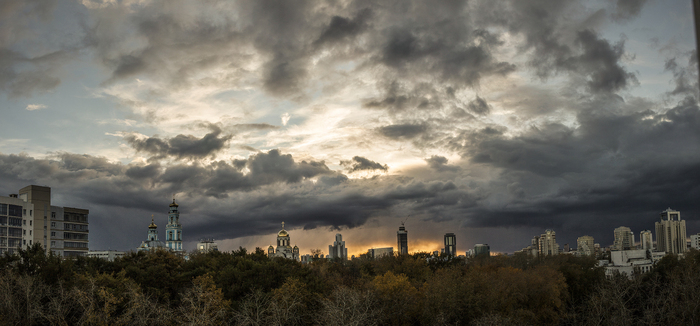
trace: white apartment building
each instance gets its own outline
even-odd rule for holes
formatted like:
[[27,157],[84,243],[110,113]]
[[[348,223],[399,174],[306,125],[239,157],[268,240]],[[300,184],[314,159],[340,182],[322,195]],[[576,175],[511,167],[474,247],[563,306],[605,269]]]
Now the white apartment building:
[[42,186],[30,185],[19,190],[18,194],[12,194],[8,197],[0,197],[0,253],[7,251],[13,253],[17,247],[28,247],[39,242],[46,250],[63,257],[68,256],[85,255],[88,251],[88,220],[89,210],[67,207],[51,206],[51,188]]

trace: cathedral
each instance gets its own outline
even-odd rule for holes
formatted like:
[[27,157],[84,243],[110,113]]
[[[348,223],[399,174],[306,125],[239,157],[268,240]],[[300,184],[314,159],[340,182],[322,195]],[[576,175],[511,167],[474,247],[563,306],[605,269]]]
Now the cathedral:
[[166,226],[166,242],[159,241],[158,238],[157,226],[154,222],[153,215],[151,224],[147,227],[149,228],[148,233],[147,240],[143,241],[137,249],[139,251],[150,250],[154,250],[158,248],[164,249],[178,253],[182,253],[182,226],[179,222],[179,212],[178,208],[179,206],[173,198],[173,202],[169,206],[168,222]]
[[290,244],[290,237],[288,232],[284,228],[284,222],[282,222],[282,230],[278,231],[277,242],[277,247],[275,248],[271,245],[269,246],[268,251],[268,257],[280,257],[289,259],[293,259],[299,261],[300,258],[299,253],[299,249],[296,245],[292,248]]

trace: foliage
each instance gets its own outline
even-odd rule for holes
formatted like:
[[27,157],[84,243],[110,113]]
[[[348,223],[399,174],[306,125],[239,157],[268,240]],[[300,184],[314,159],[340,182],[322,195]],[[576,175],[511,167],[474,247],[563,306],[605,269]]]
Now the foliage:
[[667,256],[658,263],[653,271],[630,279],[619,274],[607,279],[594,259],[563,255],[538,259],[524,255],[485,257],[465,260],[448,257],[432,258],[424,254],[358,259],[350,261],[318,259],[306,265],[282,258],[269,259],[260,248],[250,252],[243,248],[230,252],[192,253],[187,260],[166,251],[131,253],[112,262],[100,259],[83,257],[64,259],[44,252],[39,245],[0,257],[0,319],[3,325],[374,325],[607,325],[629,323],[650,325],[667,324],[697,324],[700,320],[700,253],[693,250],[683,257]]

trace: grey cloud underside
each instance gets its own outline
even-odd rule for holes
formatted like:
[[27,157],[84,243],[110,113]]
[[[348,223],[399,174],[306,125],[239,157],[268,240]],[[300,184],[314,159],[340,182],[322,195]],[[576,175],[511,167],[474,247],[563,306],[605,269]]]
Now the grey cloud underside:
[[212,131],[201,138],[190,135],[185,135],[181,134],[171,138],[164,139],[156,136],[145,138],[141,138],[135,135],[131,134],[124,137],[125,141],[138,152],[144,152],[153,155],[151,158],[158,159],[169,157],[180,159],[184,158],[195,159],[213,156],[223,149],[233,137],[232,135],[222,135],[222,130],[218,127],[211,125]]
[[[93,222],[108,224],[112,221],[119,221],[120,228],[129,225],[137,232],[143,217],[167,209],[167,200],[174,194],[189,216],[188,233],[193,238],[204,237],[231,238],[265,233],[274,230],[280,221],[308,229],[319,227],[344,228],[362,226],[369,218],[390,215],[392,209],[412,207],[427,213],[432,209],[444,205],[469,206],[475,202],[470,189],[458,188],[454,183],[437,181],[425,182],[399,178],[349,180],[346,176],[328,169],[323,162],[309,161],[294,161],[291,156],[272,150],[266,153],[258,153],[245,160],[237,160],[230,163],[219,161],[208,164],[182,164],[164,167],[156,163],[144,165],[110,163],[105,158],[66,153],[58,154],[50,159],[37,159],[24,155],[0,155],[0,191],[10,193],[30,183],[52,186],[53,194],[66,200],[66,205],[84,207],[94,212]],[[135,210],[143,216],[121,215]],[[318,182],[310,181],[317,176]],[[138,235],[131,241],[136,243]]]
[[350,161],[341,161],[340,164],[347,167],[348,172],[355,172],[365,170],[376,170],[387,171],[388,167],[386,164],[382,165],[382,164],[368,159],[360,156],[356,156]]

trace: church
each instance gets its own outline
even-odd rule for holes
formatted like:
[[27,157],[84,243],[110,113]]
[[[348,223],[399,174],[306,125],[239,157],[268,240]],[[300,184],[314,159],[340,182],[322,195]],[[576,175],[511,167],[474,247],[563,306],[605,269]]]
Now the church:
[[279,231],[277,237],[277,247],[275,248],[271,245],[269,246],[268,251],[268,257],[272,258],[275,257],[280,257],[289,259],[293,259],[299,261],[300,258],[299,253],[299,249],[296,245],[292,248],[290,244],[290,237],[288,232],[284,228],[284,222],[282,222],[282,230]]
[[179,206],[173,198],[173,202],[169,206],[168,222],[166,226],[166,242],[164,243],[158,240],[158,235],[157,226],[154,222],[153,214],[151,224],[147,227],[149,228],[148,233],[147,240],[143,241],[137,249],[137,251],[155,250],[159,248],[178,253],[182,253],[182,226],[179,222]]

